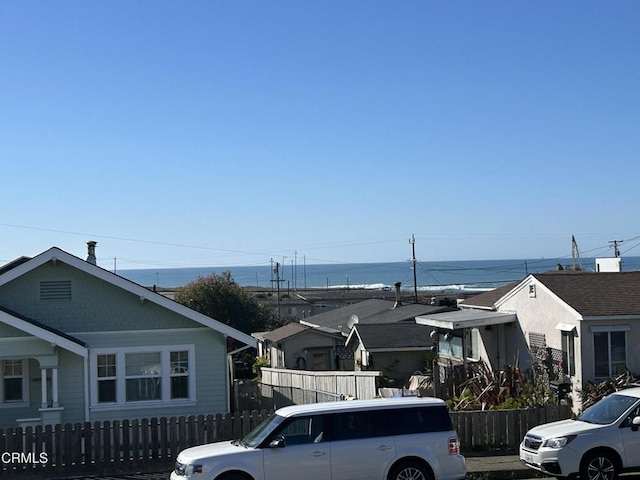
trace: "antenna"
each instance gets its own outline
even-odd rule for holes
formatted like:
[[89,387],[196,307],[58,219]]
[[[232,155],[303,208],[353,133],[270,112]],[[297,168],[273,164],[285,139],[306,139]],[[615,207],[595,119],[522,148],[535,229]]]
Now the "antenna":
[[347,325],[349,329],[351,329],[359,322],[359,318],[358,316],[354,314],[355,315],[351,315],[347,322]]
[[583,269],[582,262],[580,254],[577,243],[574,236],[572,234],[572,270],[577,271],[582,271]]
[[414,284],[414,303],[418,303],[417,280],[416,266],[415,245],[415,239],[414,234],[412,234],[410,240],[409,238],[409,242],[412,246],[412,264]]

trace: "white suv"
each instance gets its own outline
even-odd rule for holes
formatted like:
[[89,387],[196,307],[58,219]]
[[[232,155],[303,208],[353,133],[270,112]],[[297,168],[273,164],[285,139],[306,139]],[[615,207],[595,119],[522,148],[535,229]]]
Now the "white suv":
[[545,424],[534,428],[527,432],[520,446],[520,459],[528,466],[549,475],[562,478],[579,476],[581,480],[614,480],[620,472],[640,469],[640,386],[616,392],[604,398],[589,408],[575,420],[566,420]]
[[242,439],[193,447],[180,452],[170,480],[280,480],[293,477],[308,480],[453,480],[464,479],[466,472],[466,460],[459,452],[459,441],[446,406],[442,400],[433,398],[403,397],[385,399],[342,401],[293,406],[282,408]]

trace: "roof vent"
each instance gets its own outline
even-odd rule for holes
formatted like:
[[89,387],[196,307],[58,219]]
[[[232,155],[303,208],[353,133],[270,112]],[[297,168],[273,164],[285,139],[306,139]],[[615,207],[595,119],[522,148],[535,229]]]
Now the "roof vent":
[[85,260],[89,263],[93,265],[97,265],[97,260],[95,254],[95,250],[97,243],[96,241],[89,241],[88,243],[87,241],[88,252],[87,256]]
[[396,296],[396,300],[393,308],[396,308],[402,306],[401,297],[401,292],[400,294],[401,288],[401,282],[395,282]]

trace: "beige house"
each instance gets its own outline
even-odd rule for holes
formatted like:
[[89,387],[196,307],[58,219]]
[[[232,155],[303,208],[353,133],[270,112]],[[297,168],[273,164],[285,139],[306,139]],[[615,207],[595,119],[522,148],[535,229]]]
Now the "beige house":
[[281,327],[268,332],[253,333],[252,336],[258,340],[258,356],[266,358],[270,367],[303,370],[338,370],[339,368],[337,356],[344,343],[340,333],[328,329],[318,328],[302,325],[297,322],[292,322]]
[[574,410],[581,409],[579,393],[587,382],[600,380],[623,373],[628,369],[632,373],[640,372],[640,272],[598,272],[551,271],[546,273],[529,275],[520,282],[472,297],[460,305],[461,311],[448,314],[418,316],[415,322],[433,327],[439,338],[448,334],[450,343],[457,338],[459,348],[451,353],[463,363],[482,359],[496,373],[507,365],[517,366],[533,375],[533,370],[543,365],[550,381],[568,383]]

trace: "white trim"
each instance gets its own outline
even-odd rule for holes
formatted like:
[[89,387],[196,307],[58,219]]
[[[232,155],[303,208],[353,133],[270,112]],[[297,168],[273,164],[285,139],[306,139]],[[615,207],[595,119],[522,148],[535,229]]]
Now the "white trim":
[[133,294],[137,297],[151,302],[200,324],[253,347],[257,347],[257,340],[251,336],[178,303],[156,292],[150,290],[134,282],[128,280],[107,270],[87,262],[56,247],[55,246],[18,266],[0,275],[0,286],[1,286],[50,261],[66,263],[72,267]]
[[[28,358],[14,358],[8,359],[0,359],[0,406],[4,407],[11,406],[24,406],[30,404],[30,379],[29,362]],[[5,402],[4,399],[4,361],[17,361],[19,360],[22,364],[21,368],[22,370],[22,398],[20,401],[12,402],[13,401]]]
[[555,330],[559,330],[565,332],[573,332],[577,331],[577,326],[570,324],[564,323],[560,323],[555,326]]
[[87,348],[60,335],[58,335],[48,330],[14,316],[4,311],[0,311],[0,322],[1,322],[13,327],[33,336],[52,344],[57,345],[67,350],[80,356],[85,357],[89,354]]
[[[92,349],[90,355],[90,370],[89,374],[91,387],[90,398],[91,409],[128,408],[159,406],[172,406],[196,403],[196,378],[195,345],[189,344],[187,345],[168,345],[148,346]],[[161,369],[161,400],[135,401],[126,401],[126,379],[127,381],[125,355],[129,353],[160,353]],[[98,403],[98,396],[97,357],[101,355],[116,355],[116,401],[111,403]],[[170,352],[188,351],[189,376],[189,397],[172,400],[170,394],[171,373],[169,369],[170,363]]]
[[90,398],[90,379],[89,360],[86,356],[83,360],[84,385],[84,406],[85,422],[90,422],[90,410],[89,406]]
[[614,332],[631,331],[632,329],[630,325],[600,325],[598,326],[590,326],[590,331],[594,333],[607,332]]
[[[155,335],[161,334],[165,334],[173,337],[177,334],[200,332],[210,332],[212,329],[205,327],[198,327],[194,328],[149,329],[143,330],[126,330],[126,335],[133,335],[142,334],[148,336],[151,332]],[[74,336],[85,338],[86,337],[107,337],[118,334],[122,334],[124,330],[104,330],[106,331],[80,332],[74,332]],[[250,349],[250,346],[246,347]]]

